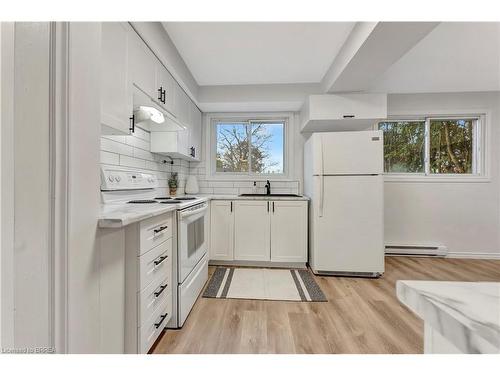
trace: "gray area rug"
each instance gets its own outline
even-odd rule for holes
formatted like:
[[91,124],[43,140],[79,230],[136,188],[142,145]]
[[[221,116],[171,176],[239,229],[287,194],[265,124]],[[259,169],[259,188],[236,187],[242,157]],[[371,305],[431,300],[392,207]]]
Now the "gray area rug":
[[223,298],[246,299],[269,300],[297,301],[308,302],[326,302],[327,300],[324,294],[309,270],[302,269],[298,270],[294,269],[290,270],[280,269],[254,268],[240,268],[218,267],[213,274],[203,294],[204,298]]

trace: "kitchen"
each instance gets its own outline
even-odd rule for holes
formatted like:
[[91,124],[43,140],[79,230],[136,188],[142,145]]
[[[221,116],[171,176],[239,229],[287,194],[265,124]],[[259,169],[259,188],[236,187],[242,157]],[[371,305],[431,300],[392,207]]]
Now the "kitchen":
[[[2,225],[2,258],[2,348],[50,347],[57,353],[154,354],[457,353],[500,353],[500,323],[498,316],[500,269],[499,117],[500,113],[500,27],[498,22],[159,22],[119,21],[115,22],[1,22],[2,53]],[[27,112],[15,103],[43,98]],[[36,313],[22,309],[35,303],[40,307]]]

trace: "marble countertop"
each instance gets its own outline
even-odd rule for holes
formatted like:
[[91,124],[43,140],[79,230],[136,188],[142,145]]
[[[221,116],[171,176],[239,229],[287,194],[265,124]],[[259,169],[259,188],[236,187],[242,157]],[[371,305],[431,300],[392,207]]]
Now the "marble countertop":
[[[102,205],[100,215],[98,219],[98,224],[100,228],[120,228],[139,221],[179,209],[187,204],[177,205],[167,205],[158,203],[153,205],[135,204],[120,204],[114,205],[112,204]],[[202,201],[213,200],[275,200],[295,200],[306,201],[310,199],[304,196],[298,197],[280,197],[276,196],[244,197],[236,195],[216,195],[196,194],[197,197],[202,198]]]
[[100,216],[98,220],[98,224],[100,228],[120,228],[139,221],[155,216],[178,210],[178,205],[166,205],[157,203],[159,204],[149,205],[147,206],[139,204],[121,205],[103,205],[102,207]]
[[398,299],[428,324],[464,353],[500,353],[500,282],[467,282],[398,280],[396,286]]
[[305,196],[292,197],[274,196],[241,196],[234,194],[233,195],[229,194],[209,194],[211,195],[203,194],[199,194],[196,196],[206,197],[212,200],[271,200],[276,201],[280,200],[289,201],[291,200],[306,201],[310,200],[310,198]]

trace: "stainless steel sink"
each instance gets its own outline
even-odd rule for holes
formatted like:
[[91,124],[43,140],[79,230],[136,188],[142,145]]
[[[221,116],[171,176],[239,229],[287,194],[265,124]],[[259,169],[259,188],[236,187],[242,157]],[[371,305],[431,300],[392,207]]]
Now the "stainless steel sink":
[[301,195],[293,194],[270,194],[244,193],[246,194],[241,194],[238,196],[245,197],[302,197]]

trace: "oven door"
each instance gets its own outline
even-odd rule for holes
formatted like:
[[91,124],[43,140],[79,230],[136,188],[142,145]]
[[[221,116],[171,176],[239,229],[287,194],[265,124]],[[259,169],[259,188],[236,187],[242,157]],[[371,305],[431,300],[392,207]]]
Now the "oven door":
[[208,203],[206,202],[185,209],[178,212],[178,223],[179,227],[178,240],[178,268],[179,272],[178,279],[179,284],[183,282],[207,251],[208,229]]

